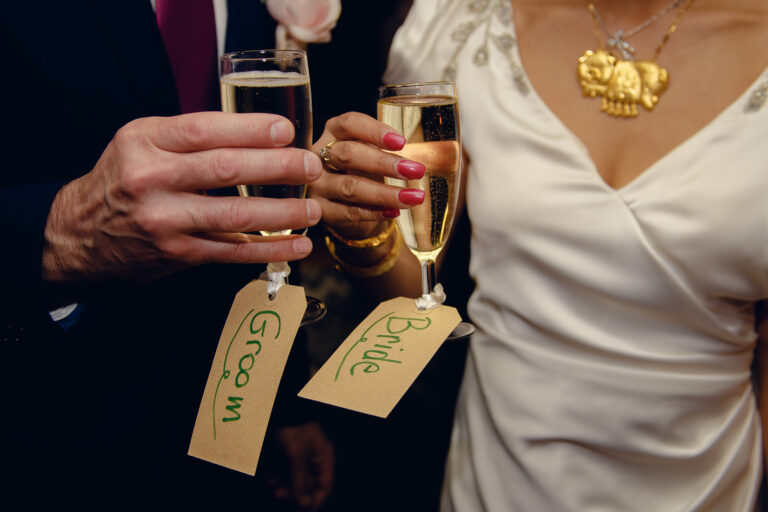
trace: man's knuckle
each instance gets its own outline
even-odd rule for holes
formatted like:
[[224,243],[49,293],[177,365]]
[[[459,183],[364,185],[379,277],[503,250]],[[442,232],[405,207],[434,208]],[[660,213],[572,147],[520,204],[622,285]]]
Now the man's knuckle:
[[245,246],[249,244],[233,244],[226,252],[219,255],[215,260],[215,261],[223,263],[235,263],[247,261],[247,252],[248,248]]
[[287,248],[289,242],[283,241],[270,244],[269,253],[270,261],[281,261],[286,259],[291,256],[290,252]]
[[123,168],[120,174],[120,184],[119,188],[121,193],[129,197],[134,198],[138,197],[142,195],[151,188],[149,173],[140,168],[133,167]]
[[283,174],[287,174],[296,167],[295,163],[294,152],[286,150],[277,150],[277,162],[279,171]]
[[243,165],[243,155],[240,151],[232,149],[221,149],[216,152],[215,160],[213,168],[215,174],[218,180],[223,184],[229,184],[233,182],[238,175]]
[[157,245],[166,259],[173,261],[187,261],[189,258],[189,252],[185,245],[176,240],[160,240]]
[[165,220],[164,216],[159,210],[152,208],[139,208],[133,215],[133,222],[140,234],[154,239],[158,234],[162,232],[165,225]]
[[231,202],[225,213],[225,217],[226,229],[230,229],[241,232],[250,230],[252,217],[248,208],[246,208],[247,204],[247,200],[237,200]]
[[184,121],[177,124],[178,135],[191,146],[195,147],[199,147],[203,145],[207,139],[209,130],[209,123],[204,117],[198,116],[192,116]]
[[132,146],[138,141],[143,138],[143,131],[140,123],[136,121],[131,121],[117,130],[113,138],[114,143],[119,147]]

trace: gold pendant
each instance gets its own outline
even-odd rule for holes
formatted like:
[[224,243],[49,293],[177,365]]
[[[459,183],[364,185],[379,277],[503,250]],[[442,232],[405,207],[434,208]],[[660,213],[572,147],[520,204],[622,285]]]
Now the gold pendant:
[[588,50],[579,58],[578,73],[579,79],[584,95],[593,98],[598,95],[602,96],[601,110],[611,115],[630,118],[638,115],[636,104],[640,103],[649,111],[653,110],[661,94],[666,90],[669,80],[668,71],[652,61],[637,61],[621,60],[604,50]]

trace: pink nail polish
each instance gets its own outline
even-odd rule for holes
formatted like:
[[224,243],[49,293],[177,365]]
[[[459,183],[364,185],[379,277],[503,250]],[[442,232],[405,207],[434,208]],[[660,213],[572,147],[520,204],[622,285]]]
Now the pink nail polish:
[[382,215],[386,218],[395,218],[399,216],[400,215],[400,211],[399,209],[391,208],[384,208],[382,211]]
[[397,164],[397,170],[399,174],[405,178],[410,179],[418,179],[422,178],[425,172],[425,166],[417,162],[406,160],[400,160]]
[[399,200],[404,203],[412,206],[422,204],[424,200],[425,196],[425,192],[421,190],[415,189],[402,189],[398,194]]
[[404,137],[394,132],[389,132],[383,136],[383,141],[387,149],[394,150],[398,150],[402,149],[406,141]]

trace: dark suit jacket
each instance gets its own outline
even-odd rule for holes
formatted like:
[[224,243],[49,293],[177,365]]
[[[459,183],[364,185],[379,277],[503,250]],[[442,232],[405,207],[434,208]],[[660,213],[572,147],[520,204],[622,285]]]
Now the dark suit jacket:
[[[40,277],[42,235],[51,201],[61,185],[90,171],[115,132],[130,119],[180,113],[173,79],[149,0],[40,0],[6,2],[0,22],[0,53],[5,71],[0,84],[0,148],[0,228],[4,236],[0,256],[0,433],[0,470],[6,504],[9,492],[18,492],[28,504],[96,501],[108,509],[132,502],[202,505],[208,496],[254,504],[254,479],[188,457],[186,453],[197,410],[218,338],[234,293],[262,270],[254,266],[211,266],[188,270],[153,283],[114,283],[84,288],[85,313],[67,334],[48,318]],[[227,45],[230,50],[273,46],[274,24],[257,11],[265,9],[257,0],[230,0]]]

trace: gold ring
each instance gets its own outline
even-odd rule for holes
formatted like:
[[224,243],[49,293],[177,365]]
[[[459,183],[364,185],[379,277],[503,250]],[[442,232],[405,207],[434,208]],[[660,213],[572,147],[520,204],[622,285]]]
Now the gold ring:
[[335,171],[339,171],[341,170],[331,163],[331,150],[334,144],[339,141],[335,140],[332,140],[325,145],[320,151],[320,156],[325,166],[330,170]]

